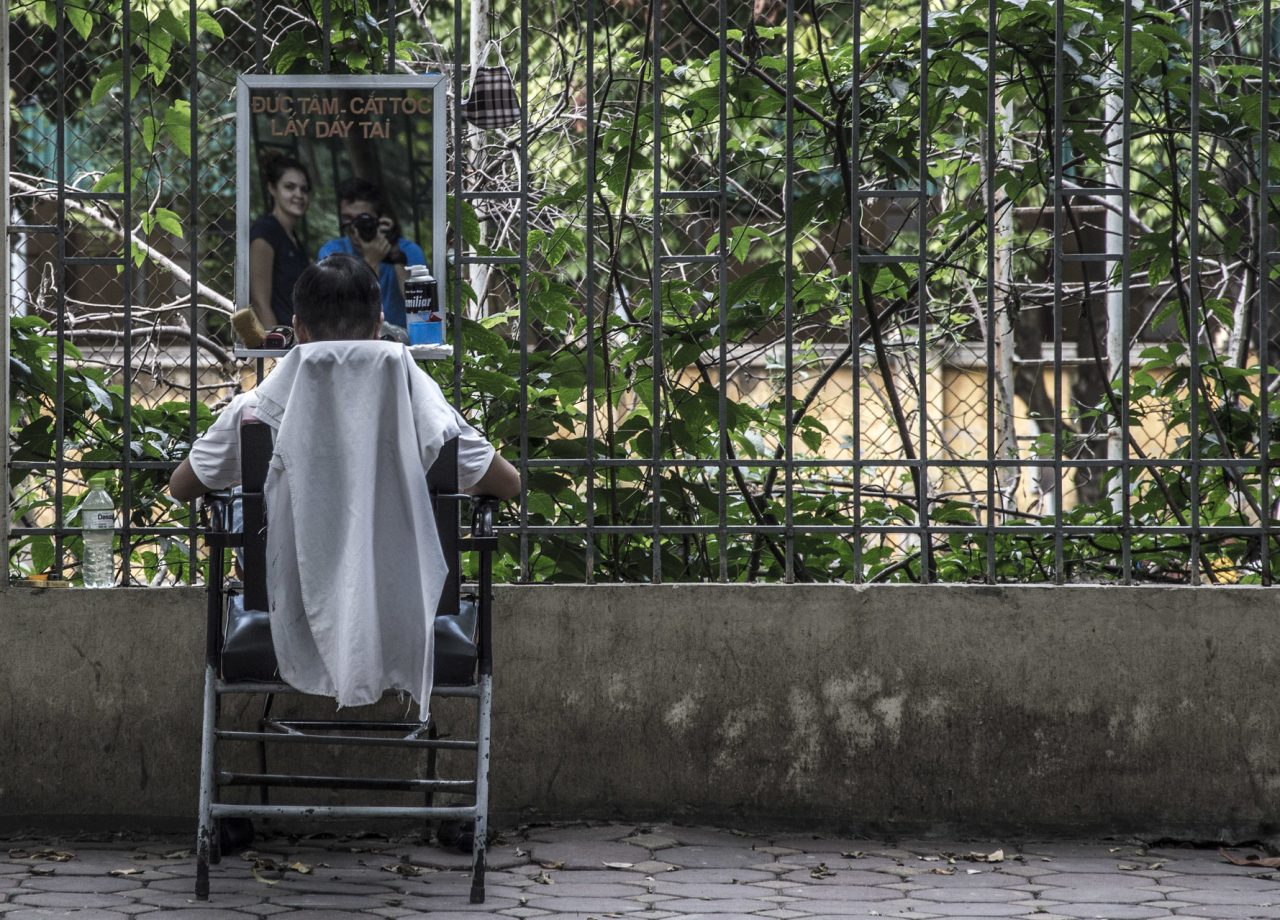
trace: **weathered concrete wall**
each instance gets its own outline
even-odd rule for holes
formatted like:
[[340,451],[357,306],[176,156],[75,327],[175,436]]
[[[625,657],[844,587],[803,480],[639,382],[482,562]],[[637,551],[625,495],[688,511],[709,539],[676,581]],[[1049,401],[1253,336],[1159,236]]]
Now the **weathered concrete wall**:
[[[506,587],[498,592],[494,780],[496,811],[557,817],[661,815],[881,829],[949,828],[992,831],[1125,831],[1226,838],[1271,835],[1280,812],[1280,623],[1276,593],[1266,589],[767,586]],[[194,813],[204,595],[196,590],[34,591],[0,591],[0,823],[73,815],[183,817]]]

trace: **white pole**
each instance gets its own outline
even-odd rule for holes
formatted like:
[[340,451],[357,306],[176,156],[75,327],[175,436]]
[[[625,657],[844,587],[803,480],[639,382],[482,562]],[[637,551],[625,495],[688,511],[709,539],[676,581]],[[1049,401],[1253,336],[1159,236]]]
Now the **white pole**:
[[[1107,320],[1106,348],[1109,380],[1114,391],[1120,391],[1120,375],[1124,372],[1124,357],[1128,346],[1125,337],[1125,296],[1120,284],[1121,262],[1107,261],[1108,279],[1106,304]],[[1105,129],[1104,138],[1109,154],[1106,167],[1106,183],[1109,188],[1120,188],[1125,181],[1117,145],[1123,143],[1122,121],[1123,101],[1119,94],[1111,91],[1105,98]],[[1112,198],[1105,209],[1105,251],[1109,256],[1123,253],[1127,215],[1124,211],[1123,200]],[[1123,461],[1123,433],[1118,415],[1110,414],[1107,437],[1107,459],[1116,465]],[[1112,466],[1113,475],[1109,492],[1113,511],[1120,512],[1124,506],[1124,497],[1120,489],[1121,477],[1117,466]]]

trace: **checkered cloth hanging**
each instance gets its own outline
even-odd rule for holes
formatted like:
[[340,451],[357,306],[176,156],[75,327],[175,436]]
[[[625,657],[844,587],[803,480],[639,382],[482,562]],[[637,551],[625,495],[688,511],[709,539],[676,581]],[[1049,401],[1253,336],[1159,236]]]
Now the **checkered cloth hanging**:
[[[501,50],[496,41],[491,41],[486,44],[478,65],[474,69],[469,93],[462,102],[462,112],[467,121],[476,127],[487,129],[506,127],[520,121],[521,110],[511,74],[503,59]],[[496,49],[498,58],[497,66],[487,66],[491,51]]]

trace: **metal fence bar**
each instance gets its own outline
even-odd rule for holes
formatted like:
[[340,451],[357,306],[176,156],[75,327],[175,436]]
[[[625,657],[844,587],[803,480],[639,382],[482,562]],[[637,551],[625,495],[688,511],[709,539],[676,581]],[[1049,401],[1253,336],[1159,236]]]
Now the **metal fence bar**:
[[[56,203],[57,222],[55,275],[56,345],[55,444],[65,444],[65,377],[66,367],[67,253],[66,240],[67,220],[66,143],[66,97],[64,92],[58,92],[56,101],[55,152],[56,159],[55,172],[57,182]],[[64,565],[64,535],[66,524],[64,509],[65,456],[62,448],[56,448],[54,493],[55,505],[55,523],[53,576],[61,579]],[[66,73],[66,0],[55,0],[55,59],[58,74]]]
[[[1189,271],[1187,297],[1187,346],[1190,357],[1189,370],[1190,420],[1190,512],[1191,528],[1189,573],[1192,585],[1199,585],[1201,561],[1199,530],[1200,520],[1199,498],[1200,492],[1200,419],[1199,408],[1201,347],[1200,342],[1200,311],[1202,307],[1198,272],[1200,261],[1199,219],[1200,215],[1199,166],[1200,157],[1199,92],[1200,74],[1201,0],[1191,0],[1190,11],[1191,74],[1190,97],[1190,139],[1188,189],[1188,251]],[[1170,163],[1171,169],[1177,172],[1177,163]]]
[[[585,130],[587,154],[585,165],[585,253],[584,292],[586,338],[585,350],[586,402],[586,474],[585,497],[586,515],[585,526],[586,538],[584,568],[584,579],[587,584],[595,583],[596,549],[596,446],[595,317],[596,279],[595,262],[595,224],[596,152],[597,147],[595,98],[596,88],[595,55],[595,29],[596,23],[595,0],[585,0],[586,52],[585,97]],[[607,303],[601,314],[607,318],[609,311]]]
[[[518,154],[519,174],[518,178],[519,208],[519,253],[518,298],[520,315],[521,369],[520,392],[520,453],[522,482],[528,482],[529,434],[528,422],[529,394],[528,369],[529,318],[528,313],[529,201],[529,163],[528,159],[529,115],[529,11],[528,0],[520,0],[519,12],[520,60],[520,105]],[[521,536],[521,576],[527,580],[533,579],[529,564],[529,543],[526,535]],[[520,520],[523,527],[528,528],[528,490],[524,489],[520,497]]]
[[[996,189],[997,179],[996,136],[999,130],[995,73],[997,20],[996,0],[987,0],[985,113],[986,133],[983,147],[986,169],[985,177],[986,233],[985,262],[987,275],[985,304],[986,316],[985,344],[987,368],[985,392],[987,421],[986,429],[988,466],[986,472],[987,497],[986,522],[986,584],[996,583],[996,499],[998,468],[994,463],[998,453],[996,443],[997,431],[994,369],[996,365],[995,345],[996,327]],[[1011,405],[1004,410],[1013,411]]]
[[1129,220],[1132,204],[1132,174],[1131,151],[1133,135],[1132,109],[1133,105],[1132,52],[1133,0],[1123,0],[1123,62],[1121,74],[1122,98],[1121,202],[1124,213],[1121,243],[1123,258],[1120,264],[1123,311],[1120,385],[1121,391],[1119,416],[1121,451],[1121,466],[1119,472],[1121,484],[1121,580],[1124,585],[1132,584],[1132,487],[1130,461],[1130,429],[1131,369],[1129,344],[1131,333],[1132,236]]
[[795,330],[794,307],[794,264],[795,248],[794,205],[795,191],[795,102],[796,86],[795,63],[795,0],[785,0],[785,51],[784,160],[783,203],[784,264],[783,268],[784,302],[783,334],[784,338],[784,423],[783,427],[784,449],[784,518],[786,527],[784,542],[784,581],[789,584],[796,580],[793,495],[794,483],[794,340]]
[[[123,427],[121,500],[122,506],[120,536],[122,580],[125,585],[131,584],[132,574],[132,542],[130,528],[133,503],[132,472],[133,345],[132,341],[134,288],[133,227],[132,110],[131,93],[122,93],[123,168],[122,246],[123,268],[122,280],[123,358],[122,382],[123,394]],[[132,0],[122,0],[122,70],[124,74],[132,74]]]
[[[727,266],[728,208],[727,153],[729,126],[727,94],[721,92],[718,100],[717,155],[717,249],[718,263],[716,296],[718,325],[717,386],[717,416],[719,427],[717,442],[718,459],[717,476],[717,531],[719,576],[722,581],[729,580],[728,551],[728,464],[729,452],[728,389],[729,385],[727,320],[728,308],[728,270]],[[718,81],[721,86],[726,85],[728,73],[728,33],[729,23],[728,0],[718,0],[719,26],[717,31]]]
[[[864,583],[862,524],[862,481],[864,473],[862,458],[861,396],[862,384],[861,337],[862,318],[860,314],[863,307],[861,275],[862,208],[861,203],[863,199],[860,138],[861,108],[861,93],[853,92],[851,96],[850,113],[850,308],[848,320],[851,378],[851,431],[853,476],[852,549],[853,581],[858,584]],[[853,0],[853,25],[852,86],[860,86],[862,77],[862,22],[863,0]]]
[[[195,0],[189,0],[187,14],[189,41],[188,99],[191,113],[188,138],[190,146],[188,188],[189,206],[186,239],[190,271],[188,321],[190,331],[188,357],[191,382],[188,393],[188,443],[194,443],[197,432],[197,391],[199,360],[198,340],[196,334],[200,327],[198,286],[200,277],[199,264],[199,175],[200,163],[198,137],[199,54],[197,5]],[[197,547],[197,518],[188,504],[187,549],[187,583],[194,582],[198,562]]]
[[651,287],[650,291],[651,381],[651,495],[652,583],[662,583],[662,492],[659,460],[662,456],[661,422],[662,412],[661,393],[662,355],[662,298],[663,276],[661,268],[662,246],[662,213],[660,193],[662,181],[662,43],[663,0],[651,0],[651,64],[652,164],[652,224],[650,236]]
[[918,312],[917,333],[917,407],[920,468],[917,477],[917,517],[920,545],[920,583],[928,585],[934,578],[932,538],[930,531],[931,508],[929,498],[929,447],[928,424],[929,411],[928,280],[929,262],[927,246],[929,197],[931,180],[928,151],[929,101],[929,0],[920,0],[920,46],[918,167],[916,215],[917,225],[917,252],[916,256]]
[[1272,495],[1271,473],[1268,464],[1271,456],[1270,371],[1270,324],[1271,296],[1270,267],[1265,254],[1274,247],[1274,228],[1272,221],[1270,150],[1273,119],[1271,114],[1273,57],[1275,50],[1275,25],[1272,0],[1262,0],[1262,38],[1260,78],[1260,111],[1258,223],[1260,257],[1257,272],[1260,422],[1259,427],[1259,454],[1262,464],[1260,471],[1260,499],[1263,511],[1261,518],[1260,563],[1262,583],[1268,586],[1272,584],[1271,560],[1273,525],[1277,510]]
[[1052,312],[1053,334],[1053,439],[1054,449],[1052,466],[1054,478],[1054,581],[1060,585],[1065,579],[1063,524],[1064,489],[1062,461],[1063,441],[1063,383],[1061,370],[1063,314],[1063,281],[1062,238],[1065,231],[1062,191],[1064,187],[1064,148],[1066,136],[1063,122],[1065,102],[1063,74],[1065,53],[1064,48],[1064,6],[1067,0],[1055,0],[1054,63],[1054,105],[1052,139],[1053,177],[1053,291]]

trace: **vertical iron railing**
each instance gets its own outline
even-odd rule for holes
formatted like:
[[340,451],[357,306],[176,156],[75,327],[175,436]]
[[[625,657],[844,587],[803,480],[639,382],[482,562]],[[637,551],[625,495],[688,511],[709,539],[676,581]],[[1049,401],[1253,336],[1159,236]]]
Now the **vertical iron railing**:
[[[986,64],[972,101],[949,109],[939,62],[954,46],[929,0],[901,0],[819,22],[819,8],[789,0],[748,10],[717,0],[609,4],[584,0],[557,24],[566,34],[581,22],[582,102],[581,134],[564,141],[584,189],[568,218],[582,233],[582,262],[560,269],[528,251],[531,235],[557,226],[536,204],[553,164],[536,144],[534,114],[554,77],[530,48],[545,39],[541,12],[523,0],[495,9],[516,55],[520,120],[499,141],[511,170],[506,188],[487,188],[460,105],[469,71],[465,5],[452,7],[452,166],[450,298],[454,339],[466,345],[470,272],[487,268],[515,317],[509,341],[519,354],[509,449],[527,483],[549,470],[571,477],[582,513],[541,520],[543,504],[522,495],[510,522],[519,578],[529,580],[550,549],[580,557],[583,581],[625,576],[656,583],[680,578],[874,581],[1157,580],[1216,583],[1243,576],[1270,585],[1276,547],[1271,346],[1277,185],[1271,170],[1275,26],[1270,0],[1241,36],[1244,57],[1258,62],[1256,164],[1252,286],[1252,314],[1243,317],[1249,389],[1227,406],[1214,336],[1224,331],[1206,280],[1216,265],[1214,123],[1202,112],[1218,12],[1195,0],[1183,11],[1186,44],[1171,51],[1165,70],[1186,75],[1186,113],[1157,137],[1134,126],[1144,115],[1134,42],[1153,11],[1119,0],[1120,36],[1078,52],[1082,29],[1065,0],[1052,4],[1052,69],[1044,84],[1052,112],[1021,111],[999,67],[1013,52],[999,20],[1018,4],[975,0],[986,32],[964,39]],[[46,464],[11,464],[9,471],[46,477],[51,498],[47,520],[8,528],[11,541],[39,534],[53,540],[54,576],[67,564],[78,527],[67,513],[81,477],[106,468],[121,476],[120,546],[155,537],[186,540],[188,565],[196,566],[195,523],[155,528],[134,523],[135,475],[164,465],[134,455],[145,396],[133,383],[143,367],[139,292],[148,279],[132,258],[146,185],[137,163],[139,102],[122,92],[121,191],[84,191],[69,164],[69,85],[52,94],[51,227],[7,225],[50,240],[54,452]],[[65,449],[76,270],[118,267],[122,453],[109,461],[85,461]],[[533,429],[548,350],[564,346],[533,300],[549,279],[572,285],[582,318],[580,428],[554,436],[582,440],[578,455],[552,451]],[[190,35],[183,95],[191,107],[183,247],[191,273],[181,308],[193,333],[203,324],[201,258],[216,245],[202,234],[202,181],[223,164],[202,151],[200,3],[184,7]],[[980,127],[981,183],[949,190],[979,204],[968,250],[939,221],[950,166],[938,137],[948,116]],[[696,457],[675,443],[694,366],[682,344],[680,284],[701,293],[714,320],[695,367],[714,394],[702,424],[719,426]],[[1147,286],[1134,243],[1149,159],[1163,157],[1172,176],[1168,289]],[[1168,369],[1183,415],[1158,438],[1133,381],[1146,362],[1130,350],[1165,340],[1185,347]],[[774,313],[745,335],[732,322],[755,292],[736,285],[763,260],[735,234],[757,228],[781,275]],[[1092,283],[1102,279],[1122,297],[1120,351],[1092,354],[1083,332]],[[83,253],[68,230],[81,204],[106,201],[121,214],[118,257]],[[998,388],[997,357],[1015,346],[996,334],[1017,306],[1037,312],[1039,339],[1016,354],[1013,405]],[[704,123],[681,125],[682,57],[702,61],[718,93]],[[625,194],[608,188],[610,120],[625,116],[648,122],[628,156]],[[393,72],[414,19],[398,0],[377,5],[385,53],[371,66]],[[255,28],[243,41],[252,67],[263,70],[281,24],[274,5],[237,7]],[[461,229],[478,205],[512,217],[509,251],[473,246]],[[841,215],[821,225],[801,220],[801,202],[819,178],[843,185]],[[850,50],[823,104],[809,101],[826,88],[807,66],[814,41]],[[631,399],[649,403],[643,435],[622,449],[598,406],[626,415]],[[344,67],[332,35],[347,4],[319,3],[319,69]],[[66,0],[55,0],[51,51],[59,80],[75,52]],[[1001,237],[1007,212],[1026,252],[1044,255],[1043,267],[1021,265],[1005,291],[996,270],[1014,258],[1014,243]],[[951,275],[967,258],[972,271],[971,329],[947,317],[958,309]],[[1086,207],[1123,211],[1121,238],[1095,247]],[[121,69],[130,74],[138,53],[130,0],[123,0],[119,23]],[[198,433],[200,347],[189,337],[188,438]],[[889,117],[910,137],[891,175],[877,141]],[[737,85],[748,76],[780,103],[769,119],[752,115]],[[769,422],[742,421],[748,384],[765,381]],[[1040,178],[1010,177],[1010,162],[1038,142]],[[827,363],[819,380],[847,401],[832,411],[807,374],[816,353]],[[843,432],[804,446],[804,424],[819,413]],[[1163,295],[1179,304],[1170,324],[1156,332],[1146,312]],[[640,479],[639,509],[617,510],[618,478]],[[1249,444],[1232,447],[1226,411],[1249,413]],[[647,355],[625,368],[611,365],[617,346],[647,341]],[[455,399],[474,395],[461,348],[452,367]],[[1109,494],[1093,518],[1079,513],[1101,481]],[[816,284],[832,288],[827,313],[808,306]],[[1092,66],[1106,83],[1090,96],[1077,78]],[[1007,445],[1000,425],[1011,412],[1022,427]],[[1089,446],[1118,426],[1106,459]],[[621,44],[638,54],[624,75],[615,55]],[[1039,496],[1012,484],[1037,469]],[[1103,393],[1092,406],[1079,395],[1085,378]],[[1081,144],[1100,128],[1119,148]],[[707,487],[711,497],[690,508],[689,484]],[[968,553],[976,560],[959,576],[946,564]],[[947,408],[968,387],[973,412]],[[813,495],[848,497],[814,512]],[[741,138],[750,131],[761,152],[752,161]],[[1217,514],[1213,502],[1238,505],[1238,515]],[[974,356],[962,368],[952,337]],[[886,55],[881,29],[901,42]],[[126,550],[123,580],[138,580]],[[1031,235],[1052,229],[1041,251]],[[821,555],[839,544],[848,558]],[[832,279],[815,281],[819,261]]]

